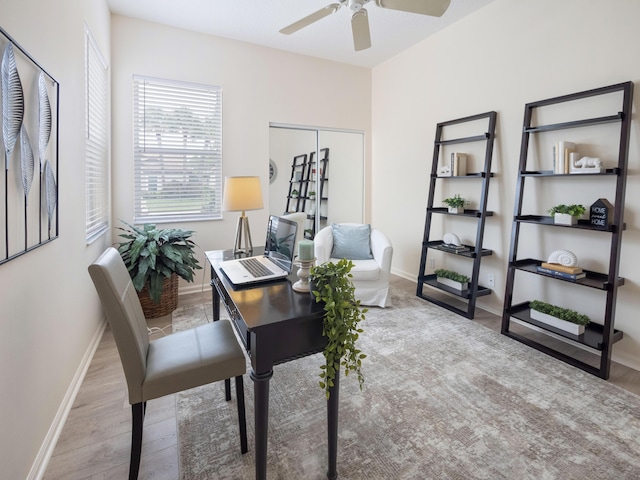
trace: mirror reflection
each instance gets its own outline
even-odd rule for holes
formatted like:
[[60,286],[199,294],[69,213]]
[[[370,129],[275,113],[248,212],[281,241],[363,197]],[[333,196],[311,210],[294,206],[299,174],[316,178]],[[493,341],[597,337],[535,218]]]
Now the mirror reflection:
[[360,132],[355,132],[287,126],[272,126],[270,127],[269,194],[269,205],[270,213],[276,215],[291,214],[299,224],[299,237],[313,238],[318,230],[332,223],[351,222],[360,224],[363,220],[364,174],[363,170],[364,154],[363,147],[364,135]]

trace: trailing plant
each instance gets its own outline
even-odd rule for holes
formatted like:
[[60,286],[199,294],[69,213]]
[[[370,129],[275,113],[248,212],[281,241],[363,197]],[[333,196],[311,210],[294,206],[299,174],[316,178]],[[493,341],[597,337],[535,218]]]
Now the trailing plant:
[[196,245],[190,238],[194,232],[180,229],[157,229],[154,224],[146,224],[139,228],[124,222],[129,228],[116,227],[125,233],[118,235],[126,240],[119,243],[118,250],[128,270],[135,288],[139,292],[148,284],[150,298],[158,305],[161,296],[163,281],[174,273],[189,282],[193,281],[194,270],[202,268],[194,255],[194,249]]
[[548,212],[552,217],[555,216],[556,213],[567,214],[571,215],[573,217],[579,218],[585,213],[586,209],[583,205],[576,204],[568,205],[560,204],[551,208]]
[[590,322],[590,318],[587,315],[581,314],[573,310],[556,306],[537,300],[529,301],[529,307],[532,309],[572,323],[586,326]]
[[461,283],[466,283],[470,281],[469,277],[450,270],[442,269],[438,269],[434,272],[437,277],[449,279]]
[[323,352],[325,360],[325,364],[321,366],[319,386],[325,391],[327,400],[330,396],[330,387],[334,386],[334,380],[337,372],[343,367],[345,376],[352,372],[356,373],[361,391],[364,383],[364,376],[361,370],[362,361],[367,356],[357,348],[356,343],[363,330],[358,326],[359,322],[365,320],[365,313],[369,310],[360,306],[360,301],[355,299],[351,270],[354,265],[352,261],[345,259],[341,259],[337,263],[329,262],[311,268],[309,278],[313,285],[312,292],[316,301],[324,303],[323,335],[327,337],[328,342]]
[[443,203],[449,207],[459,208],[460,207],[464,207],[464,206],[467,202],[465,199],[460,196],[460,194],[455,194],[453,197],[447,198],[443,200]]

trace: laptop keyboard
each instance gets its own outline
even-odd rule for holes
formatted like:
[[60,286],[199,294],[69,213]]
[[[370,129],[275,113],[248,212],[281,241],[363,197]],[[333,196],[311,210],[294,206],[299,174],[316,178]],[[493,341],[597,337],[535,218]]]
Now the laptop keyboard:
[[249,258],[247,259],[241,260],[242,265],[246,268],[253,277],[260,277],[270,275],[274,273],[255,258]]

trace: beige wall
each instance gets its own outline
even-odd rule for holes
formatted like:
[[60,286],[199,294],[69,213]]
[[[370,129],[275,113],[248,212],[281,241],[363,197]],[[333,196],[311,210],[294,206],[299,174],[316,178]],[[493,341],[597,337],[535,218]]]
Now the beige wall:
[[0,25],[60,83],[59,162],[59,238],[50,243],[0,266],[0,426],[0,478],[22,479],[37,475],[48,446],[64,413],[61,409],[72,395],[75,382],[81,381],[83,363],[101,331],[102,317],[97,297],[87,272],[87,267],[107,245],[104,237],[88,247],[85,243],[84,126],[84,33],[85,21],[93,32],[105,56],[109,57],[109,13],[103,1],[66,0],[62,2],[23,0],[19,2],[0,1]]
[[[482,261],[481,281],[486,283],[486,275],[492,272],[497,280],[493,295],[480,298],[479,305],[495,312],[502,312],[524,105],[529,102],[631,80],[638,83],[640,68],[635,48],[640,42],[640,31],[635,23],[640,16],[640,2],[629,0],[610,2],[605,9],[587,6],[580,0],[553,1],[498,0],[373,70],[373,104],[372,221],[389,234],[394,245],[394,272],[415,280],[418,272],[436,123],[492,110],[498,111],[497,133],[488,208],[497,214],[487,221],[484,246],[496,252]],[[625,217],[627,229],[623,236],[621,275],[627,279],[619,294],[616,327],[625,332],[625,338],[614,347],[614,358],[635,368],[640,368],[640,325],[637,320],[640,274],[635,266],[640,262],[638,206],[640,201],[638,152],[640,139],[640,127],[635,113],[632,130]],[[601,185],[589,181],[550,186],[534,202],[538,215],[554,205],[546,195],[555,192],[564,202],[590,204],[597,199],[593,190]],[[575,237],[559,237],[546,251],[564,247],[575,251],[583,264],[600,263],[595,258],[608,248],[608,242],[592,244]],[[585,313],[598,312],[601,308],[599,292],[570,286],[564,293],[574,308]],[[599,148],[608,141],[597,134],[602,131],[611,136],[606,127],[589,132],[594,137],[579,139],[587,148],[600,149],[604,159],[615,160],[615,148]],[[554,292],[546,292],[530,278],[516,284],[520,291],[529,289],[554,296]],[[437,261],[436,267],[443,266],[444,259]],[[636,91],[635,111],[640,93]]]
[[[370,139],[371,70],[316,59],[118,16],[113,16],[112,21],[113,93],[113,212],[114,226],[121,218],[130,222],[133,216],[132,149],[132,76],[136,74],[223,86],[223,175],[261,175],[265,205],[269,205],[268,161],[269,157],[269,123],[323,126],[364,131]],[[196,242],[203,250],[228,248],[234,239],[238,212],[224,213],[223,220],[178,225],[197,231]],[[269,210],[247,212],[255,245],[265,236]],[[196,286],[181,283],[181,291],[202,288],[203,277],[200,273]],[[204,254],[198,256],[204,264]]]

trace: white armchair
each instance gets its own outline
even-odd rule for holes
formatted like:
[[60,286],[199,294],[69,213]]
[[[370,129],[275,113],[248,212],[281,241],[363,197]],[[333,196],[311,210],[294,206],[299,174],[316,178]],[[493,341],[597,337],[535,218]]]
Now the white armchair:
[[[354,266],[351,272],[353,276],[352,280],[355,288],[355,295],[362,305],[386,307],[391,305],[390,301],[389,288],[390,271],[393,252],[393,248],[387,236],[379,230],[371,227],[370,234],[370,247],[373,258],[367,259],[354,259],[345,257],[353,262]],[[336,262],[344,257],[334,257],[334,243],[333,226],[327,226],[319,231],[314,238],[314,247],[317,265],[330,261]],[[336,226],[344,226],[363,227],[359,224],[343,223]]]

